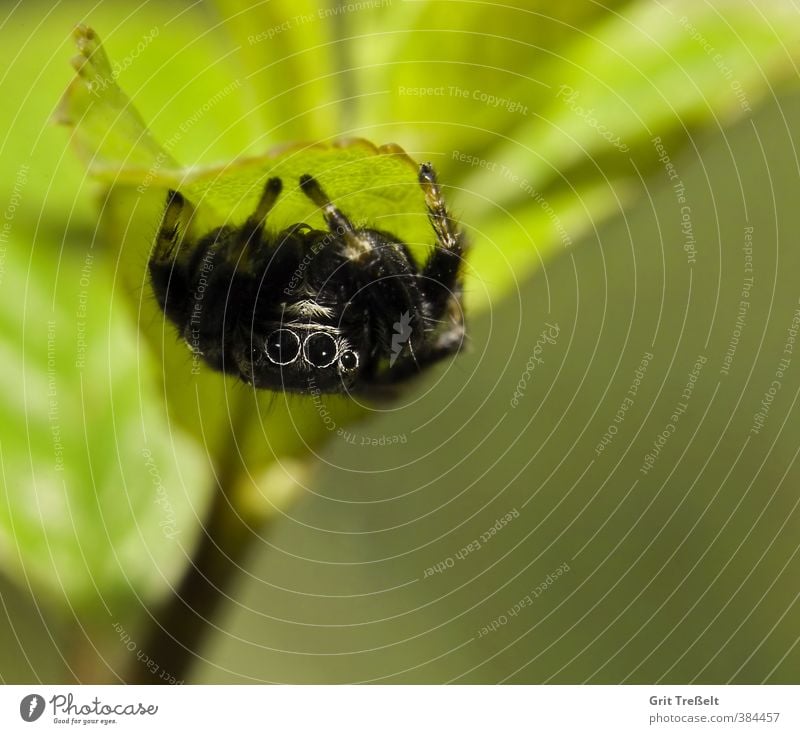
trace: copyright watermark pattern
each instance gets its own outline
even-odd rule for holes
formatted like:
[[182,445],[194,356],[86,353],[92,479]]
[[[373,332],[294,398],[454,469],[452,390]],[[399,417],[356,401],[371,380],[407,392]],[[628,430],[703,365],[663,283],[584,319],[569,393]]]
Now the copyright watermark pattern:
[[298,29],[321,20],[330,20],[343,15],[390,7],[393,0],[352,0],[348,2],[343,2],[330,7],[319,7],[315,13],[302,13],[294,16],[264,30],[247,36],[248,44],[252,45],[271,40],[288,31]]
[[737,308],[735,321],[727,347],[722,359],[722,364],[719,371],[721,375],[728,376],[746,324],[751,305],[752,290],[754,283],[752,255],[752,243],[753,227],[747,226],[744,235],[745,243],[743,247],[744,255],[744,274],[740,292],[740,298]]
[[621,152],[628,152],[631,148],[621,140],[620,136],[616,134],[597,118],[595,108],[588,108],[579,103],[581,99],[581,92],[567,85],[561,85],[556,95],[574,114],[584,120],[588,126],[596,130],[598,135]]
[[[796,201],[800,9],[787,2],[741,3],[621,3],[610,13],[591,3],[542,7],[387,0],[336,0],[310,5],[273,0],[208,11],[200,4],[145,13],[96,30],[76,27],[77,57],[64,52],[65,27],[51,26],[66,97],[40,87],[25,34],[6,33],[10,97],[0,209],[0,282],[6,422],[0,420],[0,464],[7,501],[0,502],[0,560],[13,588],[33,592],[10,612],[56,601],[55,623],[73,616],[86,634],[58,660],[62,629],[48,638],[41,614],[15,627],[32,674],[131,682],[418,683],[603,684],[721,679],[732,684],[793,682],[800,655],[791,578],[797,578],[797,421],[800,410],[800,288]],[[32,684],[11,694],[12,727],[153,722],[146,695],[87,694]],[[164,300],[147,254],[169,239],[180,251],[170,282],[180,303]],[[34,14],[9,28],[36,29],[36,47],[49,46],[47,23],[22,3],[9,11]],[[218,541],[238,515],[249,544],[270,561]],[[336,226],[335,208],[354,225],[394,237],[352,237]],[[167,186],[184,192],[188,207],[163,208]],[[27,662],[12,654],[0,672],[11,680]],[[257,214],[264,229],[259,243],[247,239]],[[45,128],[48,111],[70,129]]]
[[692,40],[698,43],[713,62],[722,77],[728,81],[730,88],[738,102],[741,109],[746,112],[751,112],[752,110],[749,100],[740,81],[735,77],[733,69],[726,61],[723,55],[713,46],[702,32],[684,15],[677,22],[689,33]]
[[[143,650],[139,646],[122,624],[118,622],[114,622],[113,628],[117,633],[121,643],[129,653],[133,654],[140,663],[157,679],[169,685],[181,685],[185,682],[176,678],[164,669]],[[156,713],[158,706],[149,713]]]
[[680,209],[680,229],[683,242],[683,249],[686,254],[687,264],[692,265],[697,261],[697,244],[695,239],[691,205],[687,202],[686,188],[659,135],[651,139],[659,159],[663,165],[672,186],[672,190]]
[[141,183],[137,187],[137,192],[141,194],[145,193],[156,178],[159,172],[168,163],[171,153],[179,142],[201,121],[203,117],[220,104],[232,93],[241,88],[242,82],[239,78],[224,87],[209,98],[178,125],[178,130],[162,143],[161,148],[154,161],[144,176]]
[[93,80],[88,83],[88,88],[91,93],[97,96],[103,91],[116,83],[119,76],[133,64],[136,60],[160,34],[160,29],[155,25],[140,39],[134,49],[120,61],[115,60],[111,62],[111,68],[112,72],[110,77],[103,76],[98,80]]
[[640,388],[646,375],[648,367],[653,358],[653,354],[647,351],[643,356],[638,366],[635,370],[633,379],[628,389],[613,418],[613,422],[609,424],[600,441],[594,449],[597,456],[601,455],[605,450],[613,441],[619,430],[618,426],[625,420],[629,410],[633,407]]
[[152,483],[156,493],[154,501],[161,509],[164,515],[163,519],[159,521],[159,525],[165,537],[169,539],[173,539],[179,535],[180,531],[177,526],[176,514],[169,499],[167,491],[163,483],[162,478],[151,451],[145,448],[140,452],[145,461],[145,467],[151,478]]
[[26,163],[19,166],[16,173],[11,194],[3,214],[3,219],[0,225],[0,286],[3,282],[6,274],[7,250],[14,220],[18,209],[22,201],[22,196],[29,179],[30,166]]
[[558,323],[550,324],[546,322],[545,327],[541,332],[534,345],[533,350],[526,364],[526,366],[520,378],[510,402],[512,408],[518,407],[527,389],[528,385],[533,378],[536,369],[544,365],[544,354],[546,345],[556,345],[560,331]]
[[691,370],[688,374],[688,379],[680,395],[680,399],[675,405],[667,423],[653,442],[649,452],[645,455],[642,465],[639,470],[641,474],[646,475],[651,471],[664,448],[676,432],[682,417],[687,411],[698,380],[707,361],[707,357],[701,354],[697,358]]
[[785,341],[773,373],[773,378],[763,394],[757,411],[753,416],[753,421],[750,431],[751,436],[760,434],[764,427],[775,399],[782,387],[783,381],[791,365],[794,354],[794,347],[797,342],[800,331],[800,300],[797,305],[793,311],[789,325],[786,331]]
[[502,178],[511,182],[532,199],[541,208],[553,225],[563,247],[568,248],[573,244],[571,236],[567,231],[558,213],[550,202],[542,193],[535,189],[532,183],[524,176],[518,173],[507,165],[458,150],[454,150],[451,155],[452,159],[468,166],[499,174]]
[[514,508],[493,522],[495,523],[454,554],[425,569],[422,578],[428,578],[437,574],[441,574],[455,566],[456,562],[464,560],[468,556],[482,548],[500,532],[521,514]]
[[511,114],[528,115],[528,106],[519,101],[496,95],[480,89],[470,89],[457,86],[442,86],[433,87],[407,86],[400,86],[397,91],[399,96],[418,97],[422,98],[433,97],[450,97],[473,100],[493,109],[501,109]]
[[483,638],[506,626],[512,621],[525,609],[531,606],[562,577],[571,570],[568,563],[564,562],[551,572],[526,594],[504,612],[480,628],[477,632],[477,638]]

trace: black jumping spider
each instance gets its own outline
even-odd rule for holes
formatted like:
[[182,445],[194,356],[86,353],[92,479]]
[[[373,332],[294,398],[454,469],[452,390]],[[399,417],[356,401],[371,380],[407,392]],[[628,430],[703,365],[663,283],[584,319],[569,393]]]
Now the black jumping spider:
[[433,168],[427,163],[419,167],[419,178],[437,243],[421,270],[415,263],[406,244],[388,232],[355,226],[328,198],[315,178],[304,174],[298,182],[303,193],[320,208],[330,231],[317,230],[301,222],[275,233],[265,228],[266,218],[283,188],[280,177],[267,180],[255,212],[239,227],[223,225],[194,241],[189,233],[194,207],[178,192],[170,191],[149,265],[153,289],[162,309],[192,350],[210,366],[260,388],[298,392],[366,392],[410,378],[424,368],[459,350],[464,340],[461,269],[465,240],[446,208]]

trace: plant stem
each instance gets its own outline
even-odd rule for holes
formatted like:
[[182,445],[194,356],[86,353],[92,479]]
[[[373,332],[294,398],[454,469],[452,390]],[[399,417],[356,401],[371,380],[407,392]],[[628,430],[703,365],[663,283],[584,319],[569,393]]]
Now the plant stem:
[[235,472],[225,466],[221,472],[202,537],[189,566],[172,594],[155,614],[151,614],[144,642],[138,650],[148,657],[133,657],[124,680],[130,684],[165,684],[184,681],[194,661],[199,659],[203,640],[214,629],[212,621],[222,602],[227,598],[226,591],[232,580],[238,577],[239,564],[258,535],[259,527],[252,527],[237,510],[236,504],[229,495],[234,481]]

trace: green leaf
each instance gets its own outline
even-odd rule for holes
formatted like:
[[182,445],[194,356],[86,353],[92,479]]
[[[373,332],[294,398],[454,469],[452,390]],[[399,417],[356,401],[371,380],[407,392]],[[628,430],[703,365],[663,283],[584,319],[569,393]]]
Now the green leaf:
[[150,599],[180,573],[197,533],[196,515],[202,512],[211,486],[208,466],[197,446],[165,421],[153,354],[139,339],[129,311],[113,297],[113,276],[104,257],[71,241],[59,261],[35,251],[32,257],[25,255],[25,242],[11,229],[0,296],[0,346],[6,368],[0,386],[5,415],[0,424],[2,500],[0,504],[0,555],[4,570],[22,583],[29,583],[75,609],[97,609],[132,595]]
[[[237,49],[237,58],[242,67],[242,76],[253,96],[252,114],[260,120],[268,140],[326,139],[340,134],[340,87],[338,75],[339,49],[336,42],[337,24],[330,19],[338,17],[334,8],[313,0],[253,3],[248,0],[214,0],[212,4],[219,17],[218,33],[230,39]],[[262,141],[260,149],[268,146]]]
[[[470,262],[490,288],[481,299],[501,295],[515,280],[530,275],[547,258],[563,250],[564,231],[571,242],[633,197],[639,177],[662,166],[651,140],[660,136],[673,159],[698,130],[748,114],[779,80],[794,74],[800,28],[796,11],[785,3],[637,2],[573,3],[504,3],[488,13],[480,3],[433,2],[393,4],[379,11],[347,14],[353,30],[351,48],[359,96],[355,117],[363,134],[395,137],[409,150],[426,150],[445,180],[458,187],[467,226],[475,226],[477,246]],[[381,14],[380,30],[375,31],[375,16]],[[560,227],[552,227],[553,211]]]
[[161,156],[166,166],[175,168],[179,165],[155,140],[130,100],[122,91],[116,81],[117,77],[102,46],[93,30],[85,25],[78,25],[73,33],[79,53],[72,61],[78,75],[68,89],[56,116],[58,123],[73,127],[79,126],[80,134],[73,137],[82,157],[94,173],[101,174],[110,161],[120,161],[129,166],[148,166]]
[[267,178],[279,175],[288,185],[270,218],[276,227],[298,221],[310,221],[322,227],[323,219],[315,206],[300,192],[296,182],[305,173],[313,173],[343,209],[356,213],[352,216],[397,232],[411,243],[423,243],[431,239],[422,194],[416,178],[417,165],[396,145],[376,146],[363,139],[286,146],[269,153],[218,166],[183,167],[154,138],[129,99],[118,86],[109,61],[94,30],[80,25],[75,34],[80,56],[74,61],[78,75],[65,94],[59,109],[58,121],[74,129],[72,140],[94,178],[120,189],[130,185],[143,195],[152,190],[178,188],[196,203],[206,208],[208,221],[218,225],[229,219],[244,219],[254,208]]
[[[65,154],[63,130],[49,125],[56,103],[71,75],[66,60],[74,50],[70,30],[81,11],[75,4],[54,6],[45,16],[35,5],[18,6],[3,21],[0,38],[10,62],[0,76],[4,99],[13,101],[0,150],[2,218],[0,229],[0,348],[5,359],[2,384],[3,417],[0,423],[0,554],[4,575],[31,589],[37,601],[50,602],[59,612],[96,613],[120,598],[132,612],[131,598],[151,600],[179,576],[193,547],[211,487],[209,463],[196,443],[177,427],[169,426],[157,375],[160,364],[146,344],[141,343],[129,301],[121,297],[113,263],[92,242],[98,212],[92,186],[86,184],[84,167],[74,155]],[[154,59],[162,66],[164,55],[148,56],[160,43],[169,46],[190,38],[201,59],[209,57],[211,44],[201,44],[197,15],[188,14],[144,49],[137,45],[166,17],[143,10],[118,27],[119,8],[84,6],[101,25],[117,29],[110,40],[120,64],[111,68],[114,78],[131,81]],[[53,321],[55,351],[52,369],[48,363],[49,321]],[[193,55],[189,49],[170,67],[173,77]],[[94,254],[88,286],[81,285],[87,254]],[[74,364],[83,338],[87,340],[83,366]],[[63,448],[56,468],[56,437]],[[157,470],[158,484],[147,465],[151,459]],[[51,396],[57,400],[57,411],[51,414]],[[85,317],[77,314],[88,297]],[[158,125],[170,115],[159,114]],[[173,97],[185,103],[185,93]]]
[[[661,165],[651,140],[657,136],[669,142],[673,151],[688,142],[692,130],[703,124],[714,125],[748,114],[779,77],[793,72],[794,67],[774,23],[791,18],[792,23],[777,26],[788,40],[800,36],[796,13],[790,16],[777,5],[767,4],[768,11],[745,4],[725,5],[724,23],[714,4],[681,0],[667,5],[640,2],[623,15],[612,16],[589,33],[580,35],[542,80],[549,90],[536,115],[517,124],[508,140],[497,141],[486,154],[499,171],[512,170],[524,174],[534,189],[562,188],[574,180],[631,177]],[[507,205],[519,204],[525,194],[506,176],[482,176],[479,171],[467,179],[468,188],[478,194],[491,191],[494,201]]]
[[563,59],[563,52],[605,18],[631,4],[630,0],[613,0],[603,3],[553,3],[546,0],[492,4],[491,9],[480,3],[454,3],[447,0],[433,0],[429,2],[387,3],[378,10],[347,13],[345,19],[352,28],[350,51],[355,69],[353,85],[358,90],[356,118],[364,133],[396,136],[408,148],[448,153],[453,150],[482,151],[507,138],[518,125],[536,118],[549,95],[556,64]]

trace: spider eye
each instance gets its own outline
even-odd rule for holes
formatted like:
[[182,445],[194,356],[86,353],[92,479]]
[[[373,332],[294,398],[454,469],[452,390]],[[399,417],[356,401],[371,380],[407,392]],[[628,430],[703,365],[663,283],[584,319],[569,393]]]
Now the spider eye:
[[336,358],[337,354],[337,345],[335,340],[329,334],[320,332],[309,335],[305,342],[303,348],[305,359],[315,367],[322,368],[330,366]]
[[359,360],[357,355],[354,351],[347,350],[340,355],[339,362],[340,368],[344,371],[348,372],[354,370],[358,365]]
[[271,362],[278,365],[286,365],[291,363],[296,360],[300,350],[300,341],[298,336],[290,330],[286,329],[279,329],[271,333],[266,341],[266,353]]

